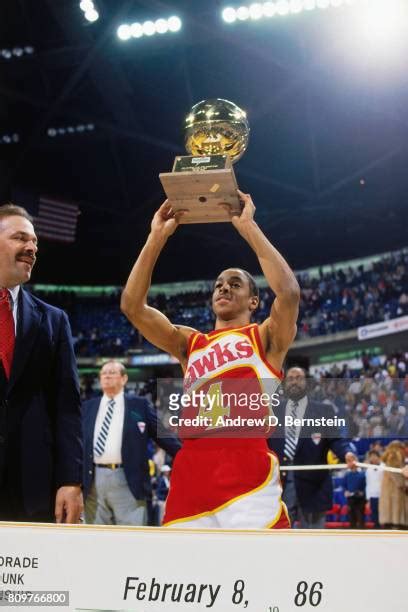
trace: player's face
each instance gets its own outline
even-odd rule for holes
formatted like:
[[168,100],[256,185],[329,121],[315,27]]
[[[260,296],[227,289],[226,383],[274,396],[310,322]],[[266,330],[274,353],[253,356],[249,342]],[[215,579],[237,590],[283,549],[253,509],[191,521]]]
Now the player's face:
[[244,312],[248,312],[248,318],[252,311],[256,309],[259,300],[254,296],[250,295],[250,288],[248,279],[242,271],[238,269],[227,269],[221,273],[215,281],[212,299],[212,304],[213,310],[216,316],[224,320],[232,319]]
[[29,220],[23,217],[14,215],[0,219],[0,285],[10,288],[26,282],[30,279],[32,269],[36,260],[37,246],[37,238],[35,234],[33,226]]

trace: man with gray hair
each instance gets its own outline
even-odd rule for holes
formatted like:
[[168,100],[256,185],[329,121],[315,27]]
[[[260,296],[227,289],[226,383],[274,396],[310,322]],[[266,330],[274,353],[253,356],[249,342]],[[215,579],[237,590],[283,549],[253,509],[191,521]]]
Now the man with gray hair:
[[175,435],[170,432],[165,431],[149,401],[143,397],[131,397],[124,393],[128,377],[125,366],[118,360],[110,360],[103,365],[100,371],[100,383],[103,396],[86,401],[83,406],[83,418],[85,453],[84,472],[85,519],[87,523],[100,524],[145,525],[147,521],[147,503],[151,497],[151,486],[148,462],[148,442],[151,437],[173,457],[181,446]]

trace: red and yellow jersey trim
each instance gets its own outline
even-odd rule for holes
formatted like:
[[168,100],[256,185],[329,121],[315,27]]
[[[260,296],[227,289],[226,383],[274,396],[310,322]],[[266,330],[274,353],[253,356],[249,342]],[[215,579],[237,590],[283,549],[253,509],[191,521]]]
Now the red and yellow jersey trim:
[[[194,520],[208,516],[213,516],[225,508],[230,506],[237,501],[250,496],[266,487],[271,481],[273,477],[275,468],[279,469],[279,463],[274,458],[273,453],[268,453],[270,460],[270,467],[269,472],[264,482],[257,487],[249,491],[235,497],[231,499],[212,510],[197,514],[183,517],[179,519],[175,519],[162,524],[165,526],[170,526]],[[267,527],[272,526],[277,523],[282,513],[282,508],[283,504],[280,498],[279,501],[279,510]]]
[[274,376],[283,381],[284,376],[283,371],[279,371],[272,366],[267,359],[259,331],[259,325],[255,323],[240,327],[225,328],[218,330],[213,330],[205,334],[200,332],[193,332],[189,338],[187,350],[187,361],[189,361],[191,356],[195,353],[204,349],[212,342],[230,334],[234,333],[250,340],[255,352],[261,361]]

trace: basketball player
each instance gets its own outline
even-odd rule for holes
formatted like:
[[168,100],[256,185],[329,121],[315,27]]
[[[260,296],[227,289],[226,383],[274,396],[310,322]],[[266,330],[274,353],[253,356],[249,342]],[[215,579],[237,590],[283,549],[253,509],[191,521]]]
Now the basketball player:
[[[185,375],[185,388],[191,389],[203,379],[223,384],[234,378],[253,379],[262,387],[262,378],[280,379],[282,365],[288,349],[295,337],[300,291],[296,278],[284,259],[268,240],[254,220],[255,207],[250,195],[237,191],[243,205],[241,215],[231,214],[231,221],[238,232],[249,244],[257,256],[266,280],[276,296],[269,317],[260,325],[249,323],[259,303],[258,293],[252,277],[244,270],[233,268],[222,271],[216,280],[212,298],[212,305],[216,320],[214,332],[203,334],[192,328],[172,324],[165,315],[147,304],[147,297],[155,264],[164,246],[179,224],[182,212],[174,213],[167,200],[154,215],[148,238],[134,265],[122,295],[121,310],[146,339],[159,348],[173,355],[179,360]],[[265,437],[245,437],[238,433],[233,436],[184,436],[184,443],[175,460],[171,485],[163,524],[199,528],[284,528],[289,526],[286,510],[281,500],[281,491],[278,460],[268,449]]]

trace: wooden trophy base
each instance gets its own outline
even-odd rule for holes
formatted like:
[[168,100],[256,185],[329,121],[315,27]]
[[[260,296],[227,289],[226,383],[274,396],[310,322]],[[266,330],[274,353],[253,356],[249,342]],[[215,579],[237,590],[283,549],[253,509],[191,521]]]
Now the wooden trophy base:
[[[200,163],[200,158],[185,156],[176,158],[172,173],[161,173],[159,177],[173,210],[186,210],[180,221],[181,224],[226,222],[231,221],[228,211],[220,204],[226,204],[230,206],[231,211],[240,214],[241,206],[237,193],[237,184],[234,172],[228,156],[224,155],[202,157],[203,163]],[[221,165],[226,167],[212,169]]]

